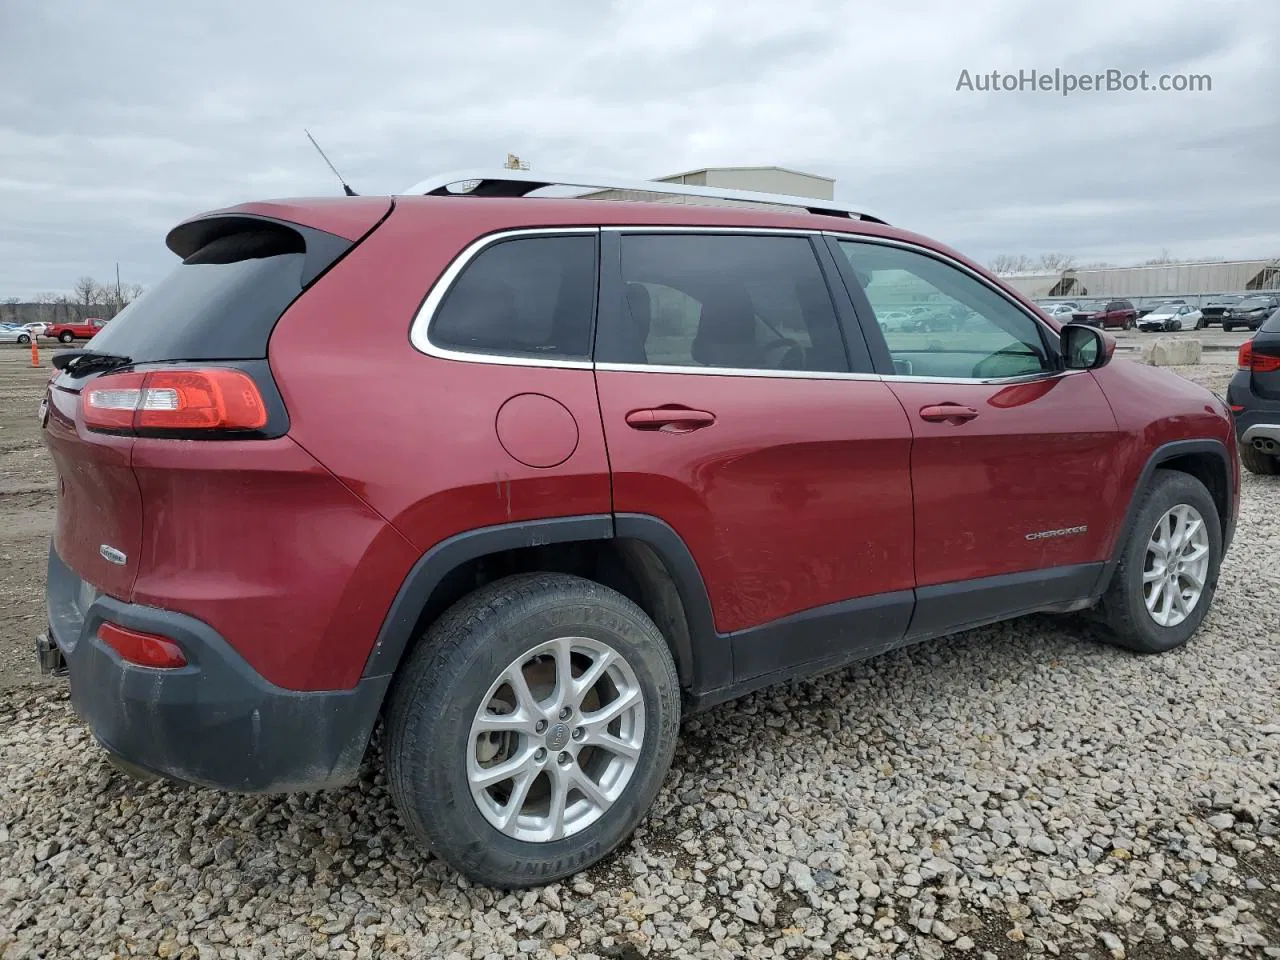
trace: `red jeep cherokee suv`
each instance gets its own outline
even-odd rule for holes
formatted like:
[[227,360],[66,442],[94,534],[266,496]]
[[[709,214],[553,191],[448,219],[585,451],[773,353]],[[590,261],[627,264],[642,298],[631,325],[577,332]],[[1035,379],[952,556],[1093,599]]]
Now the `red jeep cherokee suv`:
[[[776,682],[831,669],[882,651],[1036,611],[1095,611],[1117,644],[1146,654],[1183,645],[1205,617],[1236,520],[1239,474],[1231,416],[1215,395],[1168,372],[1112,358],[1113,341],[1093,327],[1057,324],[973,262],[935,242],[825,202],[653,183],[632,188],[789,204],[795,211],[524,196],[548,180],[508,171],[472,177],[472,195],[442,195],[463,175],[424,183],[409,196],[256,202],[186,220],[166,240],[182,264],[81,349],[57,355],[42,415],[60,483],[48,581],[49,632],[38,644],[45,669],[69,673],[73,705],[105,747],[125,764],[174,779],[236,791],[300,791],[340,785],[354,777],[381,718],[389,785],[407,828],[466,876],[503,887],[543,883],[587,867],[621,844],[647,810],[671,762],[681,716]],[[969,318],[948,337],[882,327],[880,317],[922,300]]]

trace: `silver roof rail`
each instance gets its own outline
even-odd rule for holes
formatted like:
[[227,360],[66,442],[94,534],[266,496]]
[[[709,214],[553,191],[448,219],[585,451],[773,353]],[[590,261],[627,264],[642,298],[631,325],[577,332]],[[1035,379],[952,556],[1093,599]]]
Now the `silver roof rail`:
[[[701,197],[803,208],[810,213],[844,217],[885,224],[885,220],[861,206],[814,198],[659,181],[636,180],[603,176],[568,175],[563,176],[502,168],[464,170],[441,174],[422,180],[405,190],[402,195],[505,197],[522,197],[538,189],[550,186],[562,186],[595,190],[619,190],[681,196]],[[458,184],[475,184],[469,190],[451,191],[449,187]]]

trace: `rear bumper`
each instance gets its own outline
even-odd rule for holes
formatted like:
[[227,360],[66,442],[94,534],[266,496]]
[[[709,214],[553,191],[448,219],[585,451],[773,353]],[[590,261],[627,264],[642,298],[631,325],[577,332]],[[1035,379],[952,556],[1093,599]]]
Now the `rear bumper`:
[[[357,773],[391,678],[366,677],[352,690],[301,692],[276,687],[257,674],[218,633],[197,619],[152,607],[125,603],[100,594],[76,575],[51,548],[47,589],[49,636],[65,660],[74,708],[105,748],[129,763],[168,778],[236,792],[290,792],[323,789],[348,783]],[[181,646],[189,663],[184,668],[160,670],[130,665],[97,638],[97,628],[105,619],[127,628],[168,636]]]
[[1270,399],[1259,396],[1253,390],[1249,371],[1238,371],[1229,384],[1226,397],[1228,404],[1242,409],[1232,411],[1236,435],[1241,445],[1270,440],[1280,444],[1280,400]]

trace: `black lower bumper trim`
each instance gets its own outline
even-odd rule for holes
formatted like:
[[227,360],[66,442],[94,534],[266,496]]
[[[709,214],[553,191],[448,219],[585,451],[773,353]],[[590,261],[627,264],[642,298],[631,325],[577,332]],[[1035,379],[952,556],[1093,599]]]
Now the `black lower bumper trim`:
[[[329,788],[349,782],[356,776],[391,677],[366,677],[352,690],[303,692],[276,687],[256,672],[216,631],[200,621],[181,614],[123,602],[95,593],[50,549],[48,591],[50,635],[67,665],[73,707],[109,751],[128,763],[171,779],[237,792],[294,792]],[[97,627],[105,620],[132,629],[168,636],[180,645],[189,662],[187,667],[161,670],[130,665],[97,638]]]

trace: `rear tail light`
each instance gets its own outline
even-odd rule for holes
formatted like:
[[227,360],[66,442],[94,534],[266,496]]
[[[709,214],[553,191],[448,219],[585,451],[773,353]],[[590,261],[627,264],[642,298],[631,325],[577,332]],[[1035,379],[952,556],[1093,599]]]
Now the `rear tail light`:
[[91,429],[152,431],[259,430],[267,424],[268,414],[261,393],[252,378],[241,371],[225,368],[161,370],[104,375],[95,380],[85,391],[84,408],[85,425]]
[[1280,372],[1280,357],[1267,354],[1259,354],[1254,351],[1252,341],[1246,341],[1238,350],[1238,369],[1261,373],[1271,373]]
[[104,621],[98,626],[97,637],[108,645],[123,659],[135,665],[153,668],[168,669],[186,666],[188,662],[179,646],[171,640],[161,636],[131,630]]

